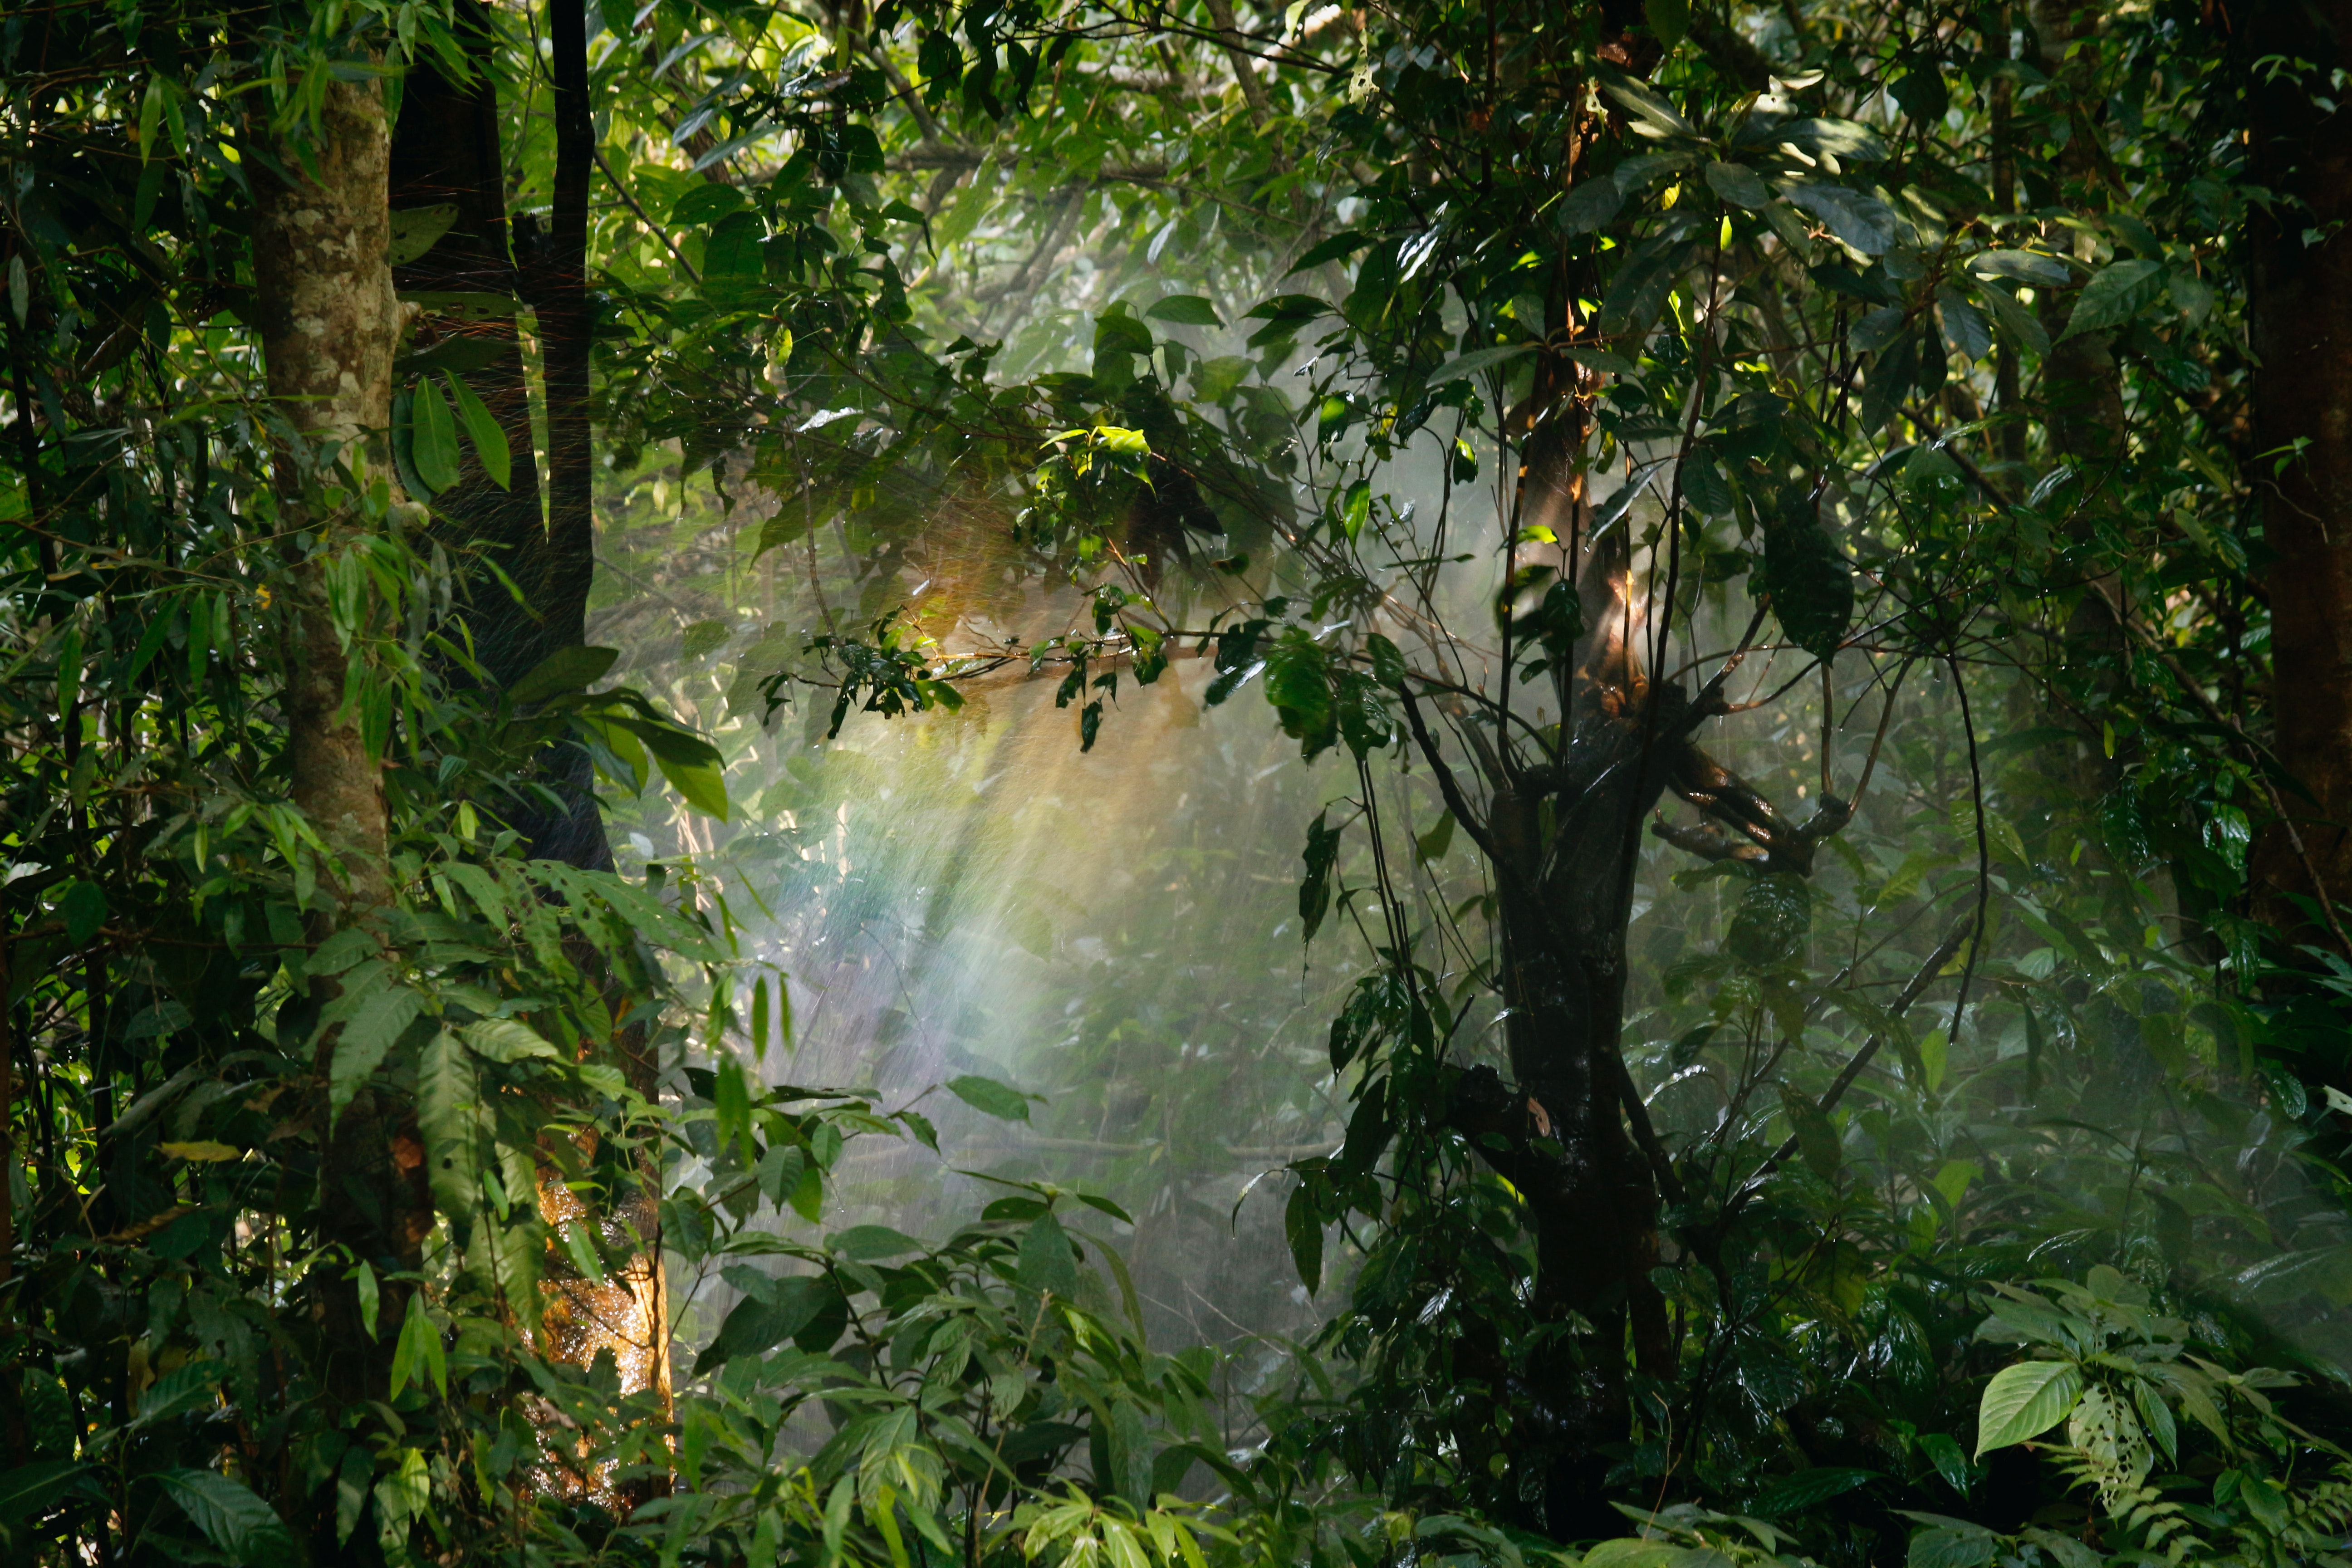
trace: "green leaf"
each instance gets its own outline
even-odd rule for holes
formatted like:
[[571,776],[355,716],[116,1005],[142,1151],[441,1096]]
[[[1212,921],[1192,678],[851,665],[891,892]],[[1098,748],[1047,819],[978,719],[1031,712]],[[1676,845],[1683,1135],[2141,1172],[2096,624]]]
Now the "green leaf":
[[824,1309],[840,1301],[840,1289],[825,1276],[799,1276],[774,1280],[764,1297],[748,1294],[731,1309],[713,1341],[696,1359],[692,1375],[699,1377],[735,1357],[763,1353],[808,1328]]
[[1724,949],[1741,963],[1756,968],[1771,968],[1789,963],[1800,955],[1810,934],[1812,908],[1811,890],[1805,879],[1794,873],[1781,872],[1755,877],[1744,889],[1726,931]]
[[605,674],[619,658],[618,649],[576,645],[556,650],[508,689],[507,696],[518,708],[584,689]]
[[1800,1512],[1880,1479],[1878,1471],[1825,1465],[1774,1479],[1760,1491],[1746,1511],[1765,1519],[1774,1519],[1791,1513]]
[[390,213],[390,234],[385,260],[392,267],[406,266],[420,258],[451,229],[460,213],[457,204],[438,204],[420,208],[396,210]]
[[2084,1386],[2080,1373],[2070,1362],[2032,1361],[2004,1368],[1992,1378],[1980,1399],[1976,1458],[1981,1458],[1987,1452],[2036,1437],[2066,1418],[2081,1397]]
[[1077,1269],[1072,1244],[1056,1217],[1050,1211],[1038,1216],[1024,1231],[1018,1251],[1017,1279],[1021,1288],[1041,1295],[1050,1292],[1067,1300],[1075,1296],[1077,1286]]
[[1758,582],[1790,639],[1817,658],[1829,658],[1844,638],[1853,613],[1854,595],[1851,565],[1821,523],[1813,520],[1811,506],[1800,497],[1790,503],[1783,520],[1765,529],[1764,560]]
[[1811,1170],[1825,1180],[1834,1176],[1842,1162],[1842,1143],[1832,1122],[1810,1096],[1785,1083],[1779,1088],[1783,1109],[1790,1118],[1801,1157]]
[[471,1058],[458,1037],[444,1030],[425,1046],[418,1073],[418,1119],[425,1147],[428,1181],[436,1204],[461,1234],[468,1227],[479,1195],[478,1138],[479,1123],[478,1087]]
[[1330,876],[1344,828],[1327,826],[1328,807],[1308,826],[1306,847],[1302,856],[1304,873],[1299,890],[1298,908],[1304,925],[1303,941],[1311,942],[1328,909],[1330,899]]
[[438,1328],[432,1321],[421,1294],[412,1293],[408,1300],[402,1329],[390,1372],[389,1398],[396,1400],[405,1384],[414,1380],[421,1385],[428,1376],[443,1397],[447,1397],[446,1354]]
[[336,1121],[359,1090],[375,1072],[389,1049],[422,1010],[422,998],[413,990],[400,985],[371,994],[353,1018],[344,1024],[334,1048],[331,1077],[331,1121]]
[[293,1539],[270,1506],[242,1483],[213,1471],[184,1468],[157,1472],[152,1479],[216,1549],[242,1564],[262,1565],[292,1561],[298,1555]]
[[1320,1289],[1323,1262],[1323,1226],[1312,1195],[1311,1184],[1302,1181],[1292,1194],[1286,1206],[1285,1222],[1286,1236],[1298,1276],[1311,1295]]
[[1476,350],[1447,362],[1432,374],[1428,385],[1433,388],[1455,381],[1467,380],[1492,367],[1532,352],[1537,345],[1530,343],[1519,343]]
[[1265,692],[1284,733],[1301,742],[1303,757],[1309,762],[1338,741],[1338,715],[1334,708],[1325,650],[1296,628],[1266,652]]
[[674,202],[668,218],[672,225],[682,227],[706,225],[747,209],[749,204],[741,193],[730,184],[715,182],[699,182],[690,187]]
[[1576,185],[1560,204],[1554,216],[1555,227],[1563,238],[1597,230],[1614,218],[1623,204],[1624,195],[1614,180],[1607,176],[1589,177]]
[[948,1081],[946,1087],[961,1100],[985,1114],[1003,1120],[1027,1121],[1030,1114],[1030,1097],[993,1079],[977,1075],[961,1075]]
[[2035,286],[2062,287],[2073,280],[2073,271],[2059,258],[2043,253],[2017,249],[1997,249],[1978,254],[1968,262],[1969,269],[1980,278],[2004,277]]
[[1882,254],[1893,246],[1898,228],[1895,212],[1874,195],[1824,183],[1808,182],[1787,186],[1784,194],[1791,203],[1816,216],[1843,243],[1865,255]]
[[1745,165],[1714,161],[1706,166],[1705,176],[1709,185],[1718,196],[1729,205],[1749,210],[1762,210],[1772,201],[1772,193],[1757,174]]
[[78,948],[86,943],[102,926],[109,912],[109,904],[104,889],[98,882],[79,879],[68,884],[55,903],[56,913],[64,923],[68,946]]
[[1842,160],[1881,162],[1889,157],[1889,149],[1876,132],[1857,122],[1835,118],[1811,118],[1786,122],[1773,128],[1772,136],[1818,155],[1825,153]]
[[556,1047],[527,1026],[509,1018],[486,1018],[466,1026],[462,1035],[469,1047],[478,1055],[491,1061],[507,1064],[532,1058],[561,1059],[561,1054]]
[[413,396],[411,451],[415,471],[427,489],[427,498],[454,487],[459,480],[459,452],[453,416],[440,392],[429,379],[420,382]]
[[1644,15],[1653,32],[1665,49],[1672,50],[1687,32],[1690,16],[1690,0],[1644,0]]
[[486,474],[501,489],[511,489],[512,456],[508,436],[488,407],[455,371],[445,371],[443,374]]
[[1177,323],[1221,328],[1224,323],[1209,300],[1199,295],[1177,294],[1161,299],[1144,312],[1148,318]]
[[1989,1530],[1963,1525],[1923,1531],[1912,1540],[1906,1558],[1906,1568],[1982,1568],[1994,1561],[1998,1542]]
[[870,1224],[847,1227],[827,1237],[828,1249],[844,1257],[861,1261],[869,1261],[923,1250],[925,1244],[918,1238],[883,1225]]
[[2114,262],[2093,276],[2081,290],[2058,342],[2084,333],[2111,328],[2126,322],[2162,293],[2164,283],[2162,265],[2147,259]]

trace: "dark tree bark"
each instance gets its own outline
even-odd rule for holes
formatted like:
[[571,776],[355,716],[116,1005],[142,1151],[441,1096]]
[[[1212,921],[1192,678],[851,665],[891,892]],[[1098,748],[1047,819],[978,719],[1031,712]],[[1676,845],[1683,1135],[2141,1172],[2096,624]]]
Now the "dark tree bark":
[[[1570,738],[1554,756],[1519,757],[1499,712],[1457,714],[1483,803],[1454,771],[1414,699],[1406,700],[1408,725],[1458,822],[1488,859],[1497,893],[1509,1080],[1481,1068],[1459,1082],[1448,1119],[1524,1196],[1536,1235],[1535,1316],[1558,1331],[1521,1368],[1500,1370],[1521,1387],[1527,1409],[1508,1445],[1521,1475],[1540,1477],[1541,1516],[1527,1521],[1562,1541],[1610,1534],[1622,1527],[1605,1487],[1610,1447],[1626,1440],[1632,1421],[1625,1349],[1630,1340],[1637,1364],[1664,1373],[1673,1356],[1664,1307],[1649,1274],[1659,1259],[1660,1195],[1679,1196],[1679,1187],[1622,1057],[1627,927],[1645,820],[1670,789],[1722,826],[1658,830],[1662,837],[1710,858],[1740,858],[1772,871],[1809,875],[1815,844],[1848,820],[1844,804],[1825,798],[1812,822],[1795,826],[1696,744],[1700,726],[1726,711],[1718,679],[1696,691],[1651,679],[1630,606],[1634,587],[1625,527],[1595,542],[1580,467],[1593,384],[1565,355],[1546,354],[1517,424],[1523,434],[1521,522],[1547,524],[1561,542],[1559,570],[1574,574],[1585,631],[1571,658],[1554,666],[1550,693]],[[1564,264],[1553,279],[1549,325],[1554,333],[1577,331],[1570,301],[1598,291]]]
[[[2337,96],[2329,73],[2352,68],[2352,4],[2343,0],[2263,0],[2242,15],[2235,52],[2246,65],[2253,181],[2273,194],[2249,219],[2256,450],[2294,456],[2273,474],[2267,464],[2252,478],[2262,489],[2272,605],[2275,752],[2306,798],[2284,791],[2286,819],[2267,833],[2255,862],[2264,913],[2303,941],[2338,942],[2342,901],[2352,888],[2352,126],[2344,111],[2315,100]],[[2310,62],[2308,73],[2276,72],[2253,63],[2267,58]],[[2314,919],[2298,899],[2336,910]]]
[[[510,232],[496,89],[485,70],[461,82],[424,63],[409,76],[391,162],[396,209],[455,205],[457,218],[429,251],[398,272],[404,291],[490,295],[536,308],[549,426],[546,507],[534,459],[528,379],[513,312],[427,311],[419,344],[456,336],[492,347],[495,355],[466,376],[499,421],[514,458],[511,489],[499,489],[468,455],[457,485],[434,498],[440,525],[478,558],[465,614],[478,661],[492,683],[509,687],[555,651],[583,643],[593,566],[589,301],[585,282],[593,149],[583,8],[558,3],[549,8],[556,93],[557,155],[550,229],[517,246]],[[658,1241],[657,1178],[649,1169],[646,1184],[603,1216],[607,1247],[629,1255],[616,1279],[600,1286],[579,1276],[562,1247],[551,1245],[544,1262],[542,1350],[583,1366],[604,1350],[614,1352],[626,1386],[669,1386]],[[539,780],[562,802],[559,811],[532,797],[515,800],[507,814],[537,857],[602,870],[613,864],[584,749],[560,742],[540,761]],[[541,1212],[552,1227],[584,1217],[587,1211],[551,1166],[541,1173]],[[488,15],[479,0],[457,0],[457,27],[478,62],[491,58]],[[656,1092],[642,1028],[624,1033],[620,1063],[641,1093]]]
[[[485,70],[459,82],[425,61],[409,76],[393,151],[394,206],[404,211],[447,204],[458,209],[455,224],[425,254],[398,271],[404,292],[487,295],[536,307],[549,420],[548,481],[545,510],[533,448],[528,382],[514,315],[428,307],[419,325],[419,347],[457,337],[493,348],[496,356],[464,374],[507,433],[513,461],[511,489],[498,488],[468,452],[457,486],[434,500],[442,526],[476,558],[465,617],[479,664],[494,685],[509,687],[555,651],[583,643],[593,565],[585,255],[593,142],[586,101],[585,28],[574,7],[554,5],[548,18],[554,40],[559,135],[551,231],[517,248],[510,235],[496,89]],[[568,742],[550,748],[538,776],[562,804],[554,810],[540,798],[517,799],[507,814],[537,857],[598,869],[612,864],[585,752]],[[457,28],[478,62],[489,59],[488,16],[479,0],[458,0]]]

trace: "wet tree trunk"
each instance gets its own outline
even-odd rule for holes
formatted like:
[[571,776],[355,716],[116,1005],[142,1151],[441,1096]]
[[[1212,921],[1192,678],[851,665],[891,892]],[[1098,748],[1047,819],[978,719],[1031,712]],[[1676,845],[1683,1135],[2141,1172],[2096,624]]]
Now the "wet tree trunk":
[[2274,202],[2249,218],[2256,449],[2294,458],[2273,472],[2267,462],[2257,475],[2269,547],[2275,750],[2287,773],[2308,798],[2284,792],[2287,820],[2268,832],[2256,858],[2258,895],[2267,917],[2306,942],[2333,942],[2352,883],[2352,128],[2344,110],[2321,107],[2314,96],[2340,97],[2328,74],[2352,68],[2352,3],[2265,0],[2245,16],[2236,52],[2246,62],[2270,58],[2313,62],[2307,77],[2257,75],[2248,82],[2253,179],[2274,193]]
[[[1515,754],[1500,711],[1461,716],[1482,802],[1454,772],[1415,701],[1407,700],[1408,725],[1457,820],[1487,859],[1497,893],[1509,1080],[1486,1067],[1464,1075],[1450,1108],[1450,1122],[1523,1196],[1536,1239],[1535,1316],[1559,1332],[1509,1374],[1522,1384],[1527,1413],[1510,1439],[1513,1466],[1541,1483],[1540,1527],[1561,1540],[1612,1534],[1622,1527],[1607,1491],[1608,1448],[1630,1436],[1629,1363],[1664,1373],[1673,1357],[1664,1303],[1649,1275],[1659,1259],[1660,1194],[1679,1197],[1680,1187],[1622,1058],[1627,931],[1645,819],[1670,789],[1722,826],[1659,832],[1706,858],[1741,858],[1768,871],[1809,875],[1815,844],[1846,822],[1846,806],[1828,798],[1810,823],[1795,826],[1696,745],[1698,729],[1727,710],[1718,678],[1696,691],[1652,679],[1644,668],[1626,528],[1594,543],[1577,462],[1584,443],[1587,387],[1566,358],[1547,355],[1528,408],[1524,521],[1547,523],[1564,542],[1559,568],[1575,574],[1585,633],[1551,689],[1568,741],[1554,755]],[[1580,291],[1565,273],[1555,283],[1555,329],[1570,325],[1563,303]]]
[[[326,502],[323,482],[336,460],[375,478],[390,478],[386,434],[399,321],[388,261],[388,135],[379,85],[337,81],[326,89],[314,142],[304,148],[277,147],[278,174],[256,168],[252,244],[257,310],[268,390],[302,444],[279,456],[280,504],[297,551],[283,606],[286,712],[292,800],[312,820],[340,864],[320,882],[332,907],[312,911],[317,934],[363,919],[391,900],[386,812],[379,760],[371,756],[346,696],[355,671],[328,604],[328,562],[359,543],[366,520]],[[431,1214],[411,1110],[364,1090],[332,1126],[320,1106],[319,1240],[373,1264],[381,1277],[415,1269]],[[382,1396],[394,1338],[367,1333],[354,1288],[328,1268],[315,1305],[330,1394],[348,1406]],[[386,1321],[398,1322],[405,1288],[386,1284],[383,1307]],[[289,1007],[289,1026],[324,1000],[327,983],[314,983],[308,1003]],[[327,1078],[332,1038],[317,1039],[320,1081]],[[370,615],[364,596],[346,614]]]

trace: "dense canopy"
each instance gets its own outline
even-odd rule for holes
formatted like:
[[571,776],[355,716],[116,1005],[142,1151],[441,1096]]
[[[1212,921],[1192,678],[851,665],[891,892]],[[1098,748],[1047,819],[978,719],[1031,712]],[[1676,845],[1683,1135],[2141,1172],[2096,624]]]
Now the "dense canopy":
[[2341,1563],[2352,1509],[2352,7],[2334,0],[1198,3],[398,0],[0,0],[0,1553],[25,1563],[705,1563],[710,1568],[1704,1568]]

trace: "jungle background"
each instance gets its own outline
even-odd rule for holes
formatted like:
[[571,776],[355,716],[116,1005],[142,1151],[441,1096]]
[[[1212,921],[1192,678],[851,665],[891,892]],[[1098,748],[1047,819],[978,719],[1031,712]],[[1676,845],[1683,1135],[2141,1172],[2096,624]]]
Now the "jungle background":
[[2352,973],[2352,246],[2351,11],[2322,3],[1114,5],[349,4],[10,3],[3,6],[6,874],[0,881],[0,1543],[24,1563],[1242,1565],[2263,1563],[2338,1562],[2352,1513],[2352,1225],[2345,1183]]

